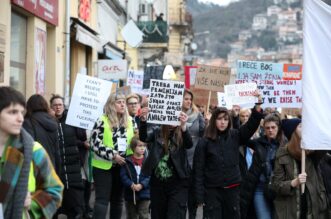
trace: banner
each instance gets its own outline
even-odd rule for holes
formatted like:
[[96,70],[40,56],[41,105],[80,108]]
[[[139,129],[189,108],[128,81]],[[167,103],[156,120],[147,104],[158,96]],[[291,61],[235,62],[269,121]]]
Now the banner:
[[182,109],[182,105],[184,90],[184,83],[177,81],[155,80],[152,79],[150,82],[150,96],[148,105],[150,110],[148,115],[147,122],[149,123],[171,125],[176,126],[180,125],[179,116]]
[[103,113],[103,108],[109,96],[112,86],[112,82],[81,74],[77,74],[71,101],[66,121],[66,124],[85,129],[92,130],[95,122]]
[[302,78],[303,90],[302,128],[302,140],[301,145],[303,149],[320,150],[331,150],[331,133],[330,129],[331,119],[330,115],[331,103],[331,91],[330,87],[331,75],[330,73],[331,69],[331,30],[330,26],[331,22],[331,6],[320,0],[304,0],[304,29],[303,37],[304,55],[303,60],[304,65]]
[[215,67],[215,66],[200,65],[197,70],[195,84],[195,88],[200,89],[202,89],[212,91],[217,91],[221,92],[224,91],[224,85],[228,84],[230,80],[230,76],[231,72],[230,68]]
[[273,81],[275,80],[257,80],[259,81],[236,80],[235,83],[238,84],[252,82],[256,83],[262,97],[263,103],[262,107],[274,107],[297,108],[302,108],[302,82],[299,80],[290,81],[282,80]]
[[113,80],[126,79],[127,77],[127,60],[110,60],[106,59],[108,60],[98,60],[98,78],[106,80]]
[[298,64],[287,64],[279,63],[265,62],[253,61],[237,60],[237,70],[236,79],[249,80],[301,80],[302,76],[302,65]]
[[139,94],[141,93],[143,88],[143,84],[144,72],[142,71],[129,70],[128,72],[127,85],[131,87],[131,91],[134,93],[138,93]]
[[225,91],[225,95],[229,101],[232,105],[236,105],[248,107],[253,107],[254,105],[258,100],[255,96],[253,96],[254,93],[257,88],[257,87],[256,83],[244,83],[242,84],[237,84],[225,85],[224,89]]
[[195,84],[196,75],[197,71],[197,66],[186,66],[184,67],[185,81],[185,87],[188,89]]

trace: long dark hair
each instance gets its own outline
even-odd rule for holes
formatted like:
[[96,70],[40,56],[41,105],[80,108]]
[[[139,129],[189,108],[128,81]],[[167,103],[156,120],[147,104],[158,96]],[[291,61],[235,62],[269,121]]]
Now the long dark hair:
[[[172,136],[170,136],[171,128],[169,125],[162,125],[161,128],[161,136],[163,140],[163,148],[165,153],[167,154],[168,152],[169,147],[169,143],[170,139]],[[178,126],[174,128],[174,138],[176,142],[175,141],[177,147],[181,147],[183,143],[182,132],[181,133],[181,128],[182,127]]]
[[27,102],[27,106],[26,108],[27,112],[26,116],[29,117],[35,112],[44,112],[49,113],[49,107],[47,102],[45,98],[42,96],[38,94],[34,94],[29,98]]
[[214,140],[218,139],[217,138],[218,133],[218,129],[216,126],[216,121],[219,115],[223,113],[225,117],[227,117],[229,121],[228,125],[225,131],[226,132],[227,132],[231,129],[232,125],[231,118],[229,111],[225,108],[223,107],[219,107],[214,110],[210,119],[209,124],[206,129],[204,137]]
[[286,141],[286,140],[281,127],[281,120],[280,116],[276,113],[272,113],[270,114],[269,114],[265,117],[263,122],[263,126],[265,126],[265,124],[269,122],[273,122],[277,125],[278,129],[277,135],[275,140],[279,143],[280,147],[281,145],[285,145]]

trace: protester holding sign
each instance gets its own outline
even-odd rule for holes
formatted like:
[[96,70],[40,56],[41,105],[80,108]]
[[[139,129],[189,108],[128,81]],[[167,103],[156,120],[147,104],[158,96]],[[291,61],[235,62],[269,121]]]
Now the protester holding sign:
[[132,150],[128,147],[134,134],[133,131],[132,119],[128,114],[126,107],[126,99],[124,95],[118,95],[114,93],[109,96],[109,97],[104,107],[104,114],[95,123],[91,136],[91,145],[93,152],[92,164],[93,168],[93,174],[95,185],[95,194],[94,219],[106,218],[108,203],[110,200],[110,218],[119,219],[121,218],[123,203],[123,195],[124,189],[120,179],[120,167],[125,164],[125,160],[124,156],[132,154]]
[[[274,173],[272,180],[272,185],[276,193],[276,197],[274,202],[275,208],[276,218],[288,219],[299,218],[325,219],[331,217],[327,215],[328,206],[325,187],[318,166],[321,157],[325,154],[321,151],[317,152],[309,151],[306,152],[305,168],[305,172],[301,174],[301,155],[302,151],[300,147],[301,141],[301,119],[289,119],[287,120],[283,120],[282,125],[284,132],[289,140],[285,147],[280,147],[277,152],[276,157]],[[300,188],[300,184],[305,184],[305,192],[301,195]]]
[[[212,115],[205,133],[205,137],[199,141],[194,156],[194,172],[195,194],[199,205],[204,205],[204,217],[213,219],[226,218],[240,219],[239,202],[239,189],[240,181],[239,156],[239,146],[246,143],[255,132],[259,125],[263,115],[260,102],[252,109],[252,114],[248,122],[237,130],[231,128],[231,116],[229,112],[226,108],[217,108]],[[254,96],[260,96],[257,92],[253,92]]]
[[150,143],[149,148],[150,152],[142,168],[142,173],[147,176],[151,176],[150,186],[151,194],[151,218],[155,219],[170,218],[186,219],[186,206],[188,194],[189,179],[190,175],[190,170],[186,154],[186,150],[192,147],[193,145],[191,137],[187,129],[187,124],[188,116],[182,111],[179,116],[180,124],[178,127],[169,125],[153,126],[151,130],[147,130],[147,125],[148,107],[142,108],[141,119],[139,130],[140,140]]
[[[195,105],[193,101],[194,95],[193,97],[193,93],[189,90],[185,89],[184,94],[182,109],[188,116],[187,127],[192,138],[193,143],[193,147],[189,149],[186,150],[187,155],[189,164],[192,169],[193,163],[193,158],[195,149],[200,137],[203,137],[205,127],[205,123],[204,118]],[[193,181],[191,181],[190,190],[188,198],[188,204],[189,218],[195,218],[196,214],[196,203],[192,194],[194,192],[193,185]]]

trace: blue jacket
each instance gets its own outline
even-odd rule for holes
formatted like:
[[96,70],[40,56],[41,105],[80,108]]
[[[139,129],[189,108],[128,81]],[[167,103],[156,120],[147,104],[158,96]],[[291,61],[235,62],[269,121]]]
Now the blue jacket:
[[[145,200],[149,200],[150,198],[150,189],[149,184],[150,180],[150,176],[145,176],[141,173],[140,172],[139,178],[139,182],[137,182],[137,173],[135,169],[134,164],[132,160],[133,155],[126,158],[126,164],[121,167],[120,177],[125,189],[125,200],[128,201],[133,201],[133,192],[131,188],[132,183],[138,184],[138,183],[143,185],[143,189],[141,191],[137,192],[136,193],[136,200],[140,200],[144,199]],[[130,178],[130,174],[129,174],[128,170],[129,168],[132,177],[132,179]],[[145,162],[146,156],[145,157],[143,162]]]

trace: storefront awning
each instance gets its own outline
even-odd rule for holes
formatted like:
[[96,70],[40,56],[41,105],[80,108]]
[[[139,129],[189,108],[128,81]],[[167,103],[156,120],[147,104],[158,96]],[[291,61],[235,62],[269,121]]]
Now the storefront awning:
[[121,49],[115,45],[109,42],[103,46],[104,50],[104,55],[111,59],[115,60],[122,59],[123,59],[124,54],[125,52]]
[[93,32],[86,28],[82,25],[77,22],[75,22],[74,26],[76,30],[76,40],[81,43],[88,46],[92,47],[92,48],[97,50],[98,52],[102,52],[103,50],[100,39],[95,32]]

